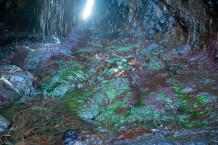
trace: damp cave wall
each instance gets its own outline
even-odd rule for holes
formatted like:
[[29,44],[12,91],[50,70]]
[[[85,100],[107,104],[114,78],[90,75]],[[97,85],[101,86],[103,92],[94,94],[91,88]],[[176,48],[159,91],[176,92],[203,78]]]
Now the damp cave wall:
[[[7,27],[9,29],[15,32],[42,34],[44,37],[54,35],[61,37],[65,37],[69,34],[73,27],[80,25],[85,25],[90,28],[101,31],[104,35],[103,37],[114,38],[126,36],[127,37],[134,37],[154,39],[157,35],[162,36],[173,29],[175,29],[175,35],[181,36],[182,41],[190,45],[193,50],[201,49],[207,45],[210,38],[216,41],[217,33],[218,0],[197,0],[193,1],[189,0],[96,0],[93,14],[91,19],[87,22],[83,22],[81,19],[81,12],[87,0],[9,0],[0,0],[0,23]],[[216,46],[213,46],[209,49],[215,49]]]
[[82,1],[70,0],[1,0],[0,3],[0,20],[7,28],[16,32],[22,32],[37,33],[45,35],[55,35],[63,37],[76,23],[77,15],[75,15],[76,12],[79,5],[83,0]]

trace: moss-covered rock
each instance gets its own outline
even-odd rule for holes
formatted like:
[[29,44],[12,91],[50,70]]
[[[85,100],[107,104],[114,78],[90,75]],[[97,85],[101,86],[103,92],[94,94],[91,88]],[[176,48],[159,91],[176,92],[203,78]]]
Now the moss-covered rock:
[[99,114],[95,119],[105,125],[116,126],[125,125],[129,125],[133,123],[140,122],[144,122],[155,121],[159,122],[163,121],[164,122],[168,121],[173,120],[173,112],[172,112],[168,110],[172,109],[175,101],[173,97],[173,92],[166,88],[163,88],[158,91],[154,93],[151,93],[147,95],[143,94],[142,95],[138,101],[133,104],[130,103],[130,99],[133,94],[134,96],[133,92],[129,92],[124,94],[126,96],[121,99],[113,101],[112,103],[108,105],[106,109]]
[[156,55],[164,53],[164,47],[156,43],[152,43],[146,46],[146,47],[139,51],[140,54],[147,56]]
[[90,89],[86,91],[82,90],[78,91],[74,91],[68,94],[65,100],[66,103],[71,109],[76,110],[77,114],[82,118],[87,120],[96,118],[100,113],[105,111],[115,99],[119,97],[129,89],[128,82],[129,81],[124,78],[113,78],[115,79],[108,80],[104,80],[101,82],[97,84]]
[[57,97],[63,97],[67,92],[72,90],[81,88],[85,86],[85,84],[87,84],[89,83],[85,80],[89,79],[89,78],[94,71],[94,69],[92,68],[86,68],[86,66],[82,63],[77,62],[79,61],[72,60],[74,61],[70,61],[66,64],[62,66],[59,66],[59,70],[47,76],[42,76],[44,74],[40,74],[42,77],[41,84],[41,89],[45,91],[46,91],[47,94]]
[[[211,124],[211,122],[216,122],[216,117],[213,116],[216,114],[215,100],[217,99],[217,96],[209,94],[210,93],[200,93],[192,95],[188,94],[183,91],[181,86],[176,86],[172,88],[176,94],[176,106],[178,111],[177,114],[177,122],[181,127],[188,128],[198,128],[207,125]],[[203,116],[207,116],[206,118]]]
[[138,47],[140,46],[136,43],[126,43],[128,44],[123,45],[125,44],[121,45],[120,44],[116,45],[112,45],[110,48],[109,46],[110,50],[109,48],[109,53],[116,53],[121,54],[125,53],[134,52],[135,51],[137,47]]
[[165,66],[163,61],[162,61],[156,57],[152,57],[154,58],[151,58],[149,63],[147,65],[148,70],[153,71],[159,70],[164,68],[164,66]]

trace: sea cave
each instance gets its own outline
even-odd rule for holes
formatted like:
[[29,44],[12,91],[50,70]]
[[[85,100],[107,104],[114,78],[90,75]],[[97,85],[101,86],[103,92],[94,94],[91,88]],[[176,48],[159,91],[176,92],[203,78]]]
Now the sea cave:
[[0,145],[199,145],[218,144],[218,0],[0,0]]

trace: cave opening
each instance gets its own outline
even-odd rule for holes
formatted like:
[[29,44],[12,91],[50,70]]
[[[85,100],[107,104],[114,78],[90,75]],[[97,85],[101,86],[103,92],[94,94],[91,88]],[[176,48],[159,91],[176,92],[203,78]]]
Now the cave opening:
[[218,0],[81,0],[0,0],[0,144],[9,145],[13,144],[36,145],[46,145],[50,144],[65,145],[81,144],[86,145],[108,145],[176,144],[217,144],[218,96]]

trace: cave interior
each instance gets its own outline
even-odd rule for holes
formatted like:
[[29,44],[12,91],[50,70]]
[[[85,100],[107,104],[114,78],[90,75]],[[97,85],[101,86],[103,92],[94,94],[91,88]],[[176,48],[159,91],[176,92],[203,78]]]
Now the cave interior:
[[218,0],[0,0],[0,145],[46,145],[50,144],[61,145],[111,145],[176,144],[218,144]]

